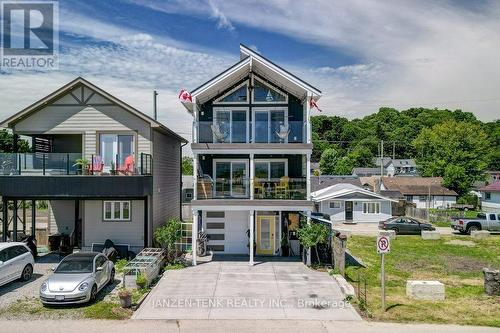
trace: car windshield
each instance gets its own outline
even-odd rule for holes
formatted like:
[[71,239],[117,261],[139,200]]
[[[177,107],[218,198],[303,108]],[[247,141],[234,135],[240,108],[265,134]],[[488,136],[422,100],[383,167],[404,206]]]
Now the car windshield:
[[93,267],[93,257],[89,257],[87,258],[68,258],[64,260],[60,263],[54,273],[74,274],[81,273],[92,273]]

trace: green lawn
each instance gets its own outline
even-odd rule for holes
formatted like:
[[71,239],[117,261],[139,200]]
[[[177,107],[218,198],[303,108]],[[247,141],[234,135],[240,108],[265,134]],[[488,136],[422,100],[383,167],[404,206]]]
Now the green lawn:
[[[391,242],[391,253],[386,255],[386,300],[388,309],[384,314],[381,310],[380,283],[380,256],[375,253],[375,237],[354,236],[348,239],[348,247],[352,254],[362,259],[368,267],[360,270],[367,280],[367,299],[366,316],[375,320],[405,322],[449,323],[494,326],[500,327],[500,297],[491,297],[484,295],[482,268],[488,266],[500,269],[500,236],[492,236],[486,240],[474,240],[465,236],[450,236],[434,241],[423,241],[420,236],[399,236]],[[446,285],[446,301],[415,301],[406,297],[406,281],[411,279],[438,280]],[[358,269],[349,266],[347,270],[347,279],[357,280]]]

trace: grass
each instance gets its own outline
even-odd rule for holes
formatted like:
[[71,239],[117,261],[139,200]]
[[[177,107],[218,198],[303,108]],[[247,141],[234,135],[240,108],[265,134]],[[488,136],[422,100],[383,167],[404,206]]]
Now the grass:
[[[441,212],[445,212],[450,216],[458,217],[459,216],[463,215],[464,218],[476,218],[478,214],[480,211],[469,210],[467,211],[452,210],[440,211],[434,209],[430,209],[431,214],[432,213]],[[435,221],[437,222],[432,222],[433,225],[437,227],[450,227],[451,223],[450,221]]]
[[[388,309],[385,313],[381,311],[380,259],[375,250],[375,237],[353,236],[348,240],[348,247],[352,254],[360,258],[367,265],[367,269],[347,268],[347,278],[353,281],[357,280],[359,269],[367,281],[367,304],[360,305],[366,309],[365,314],[370,319],[382,321],[444,323],[491,326],[500,327],[500,297],[485,296],[484,292],[482,268],[487,266],[500,268],[500,237],[494,236],[484,240],[473,240],[465,237],[449,236],[433,241],[424,241],[418,236],[399,236],[391,242],[391,253],[386,255],[386,304]],[[406,280],[438,280],[446,285],[446,301],[418,301],[409,299],[406,295]]]

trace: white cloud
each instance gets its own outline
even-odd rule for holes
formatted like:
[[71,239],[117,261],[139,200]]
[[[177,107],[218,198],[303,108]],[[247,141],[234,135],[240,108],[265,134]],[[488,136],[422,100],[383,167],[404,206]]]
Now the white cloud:
[[212,17],[216,19],[217,19],[217,27],[220,29],[226,29],[230,31],[234,31],[235,29],[231,22],[226,16],[212,0],[209,0],[209,4],[212,11]]

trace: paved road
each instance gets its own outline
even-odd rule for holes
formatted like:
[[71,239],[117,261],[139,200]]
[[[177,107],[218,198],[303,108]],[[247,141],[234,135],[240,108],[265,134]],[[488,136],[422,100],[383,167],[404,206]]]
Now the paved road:
[[143,320],[115,321],[101,321],[81,320],[71,321],[67,320],[23,321],[0,321],[1,333],[23,333],[27,332],[48,333],[81,333],[124,332],[143,333],[160,332],[164,333],[175,332],[188,333],[211,332],[272,333],[340,333],[402,333],[500,333],[500,329],[495,328],[447,325],[411,324],[380,323],[360,321],[356,322],[336,321],[308,321],[286,320],[195,320],[165,321]]
[[265,260],[249,267],[246,256],[239,259],[222,261],[218,260],[183,269],[166,272],[134,315],[133,319],[285,319],[346,320],[351,321],[362,320],[357,312],[347,303],[338,283],[326,273],[315,271],[298,262]]

